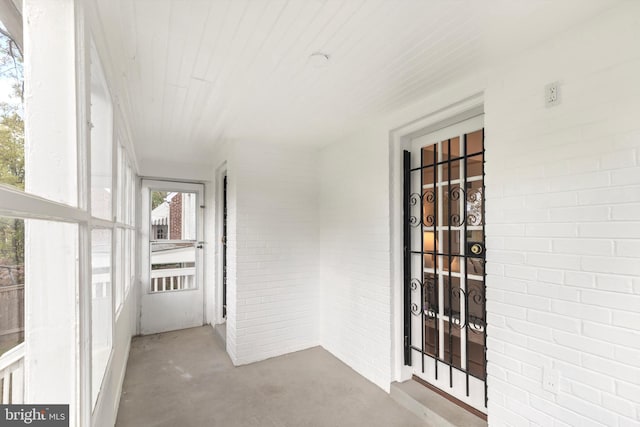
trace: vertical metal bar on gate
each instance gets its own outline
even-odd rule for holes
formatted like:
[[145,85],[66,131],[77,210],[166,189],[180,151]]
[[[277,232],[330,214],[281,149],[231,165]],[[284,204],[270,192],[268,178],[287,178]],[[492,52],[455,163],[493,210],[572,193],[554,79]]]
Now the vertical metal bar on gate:
[[[484,358],[483,362],[484,368],[484,383],[485,403],[485,407],[487,407],[488,400],[487,379],[487,359],[486,355],[487,345],[487,324],[486,301],[486,250],[482,251],[483,268],[482,291],[483,317],[482,322],[484,329],[484,337],[483,348]],[[485,164],[485,133],[483,127],[482,132],[482,187],[481,198],[482,234],[483,244],[486,244],[486,239],[485,226],[486,222],[485,211],[485,198],[486,198],[484,185],[485,173],[484,162]]]
[[226,318],[227,314],[227,305],[226,301],[227,295],[227,226],[227,190],[228,192],[227,185],[228,187],[227,175],[225,175],[223,179],[223,227],[222,258],[223,269],[222,310],[223,318],[227,319]]
[[424,156],[421,149],[420,152],[420,167],[419,171],[420,177],[420,187],[419,191],[420,197],[420,220],[419,224],[420,244],[420,295],[420,310],[421,332],[421,365],[422,371],[424,374],[425,360],[425,342],[426,328],[424,304],[425,285],[424,262],[424,231],[425,223],[424,212],[425,208],[424,173]]
[[448,337],[449,347],[449,369],[450,387],[453,388],[453,349],[452,326],[452,313],[453,309],[452,298],[452,263],[451,220],[452,216],[451,211],[451,200],[452,196],[451,185],[451,138],[447,142],[448,147],[447,158],[447,188],[448,192],[447,203],[447,233],[448,249],[447,253],[448,265],[448,289],[449,305],[448,309],[449,313]]
[[439,218],[438,215],[438,192],[437,188],[438,178],[438,145],[437,141],[434,145],[433,160],[432,164],[433,170],[434,213],[433,232],[433,258],[434,272],[433,277],[434,299],[437,305],[437,310],[434,311],[435,318],[434,319],[434,367],[436,381],[438,378],[438,363],[440,346],[439,348],[439,321],[440,317],[439,313],[440,309],[439,304],[439,282],[438,259],[439,249],[437,245],[437,231]]
[[464,163],[464,183],[461,182],[461,186],[463,185],[462,197],[464,197],[463,206],[463,210],[461,214],[463,225],[463,234],[464,242],[463,246],[464,254],[463,260],[464,264],[464,278],[465,292],[461,296],[461,298],[464,294],[465,301],[464,325],[465,331],[465,354],[466,358],[465,365],[465,374],[466,396],[469,396],[469,319],[469,305],[468,266],[468,252],[467,223],[467,192],[468,162],[467,134],[463,134],[463,146],[462,144]]
[[404,228],[403,232],[404,236],[404,364],[411,366],[412,362],[411,337],[411,291],[410,287],[411,277],[411,240],[409,220],[410,214],[410,152],[405,150],[403,154],[404,180],[403,192],[404,218]]

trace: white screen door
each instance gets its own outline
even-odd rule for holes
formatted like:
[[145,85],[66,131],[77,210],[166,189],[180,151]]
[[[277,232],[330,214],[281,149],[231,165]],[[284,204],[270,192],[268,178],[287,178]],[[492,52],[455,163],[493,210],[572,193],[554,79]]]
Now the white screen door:
[[203,244],[203,217],[202,213],[203,197],[203,186],[199,184],[146,180],[142,181],[143,232],[142,259],[144,265],[141,283],[140,334],[150,334],[199,326],[204,323],[202,250]]

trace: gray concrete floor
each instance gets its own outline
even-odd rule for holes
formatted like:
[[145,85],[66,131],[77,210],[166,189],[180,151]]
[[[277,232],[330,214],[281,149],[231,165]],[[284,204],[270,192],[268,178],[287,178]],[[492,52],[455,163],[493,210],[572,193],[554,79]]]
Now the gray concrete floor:
[[235,368],[224,350],[222,341],[210,326],[133,338],[116,425],[122,427],[160,426],[183,427],[222,426],[226,427],[245,426],[342,426],[401,427],[426,426],[419,418],[399,405],[386,393],[368,381],[323,349],[318,347]]

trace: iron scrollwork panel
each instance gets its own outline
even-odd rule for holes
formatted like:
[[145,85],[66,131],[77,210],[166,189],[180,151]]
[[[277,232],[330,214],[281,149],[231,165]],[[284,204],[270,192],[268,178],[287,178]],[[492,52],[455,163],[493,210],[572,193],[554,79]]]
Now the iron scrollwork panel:
[[[444,224],[454,227],[462,227],[466,221],[467,226],[481,226],[483,222],[482,214],[484,201],[482,188],[469,188],[466,190],[459,186],[453,186],[443,193],[444,199],[444,207],[449,206],[449,201],[451,201],[452,210],[446,214],[448,221]],[[460,202],[466,200],[466,211],[464,216],[459,211],[459,206]],[[432,226],[434,221],[432,221],[424,226]],[[433,200],[436,199],[434,194]]]
[[427,209],[429,205],[434,205],[436,200],[436,193],[432,190],[427,190],[421,193],[412,193],[409,198],[409,205],[412,207],[421,206],[420,215],[420,219],[415,215],[409,215],[409,222],[412,227],[417,227],[421,225],[425,227],[433,227],[436,221],[434,209]]

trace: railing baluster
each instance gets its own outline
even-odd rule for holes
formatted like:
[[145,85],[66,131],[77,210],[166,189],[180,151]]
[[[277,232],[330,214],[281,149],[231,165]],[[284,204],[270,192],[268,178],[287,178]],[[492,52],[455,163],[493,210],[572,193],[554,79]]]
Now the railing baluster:
[[11,371],[5,370],[3,373],[3,378],[2,399],[2,404],[10,404],[10,395],[9,391],[10,385],[10,379]]
[[0,386],[1,394],[0,402],[3,404],[18,404],[23,403],[24,399],[24,344],[22,343],[4,353],[0,358],[0,380],[3,384]]
[[150,284],[151,292],[158,292],[190,289],[194,288],[194,279],[196,271],[195,267],[183,267],[183,268],[151,270]]
[[12,374],[12,389],[11,404],[22,404],[24,395],[23,388],[24,370],[23,368],[25,360],[21,359],[16,368]]

